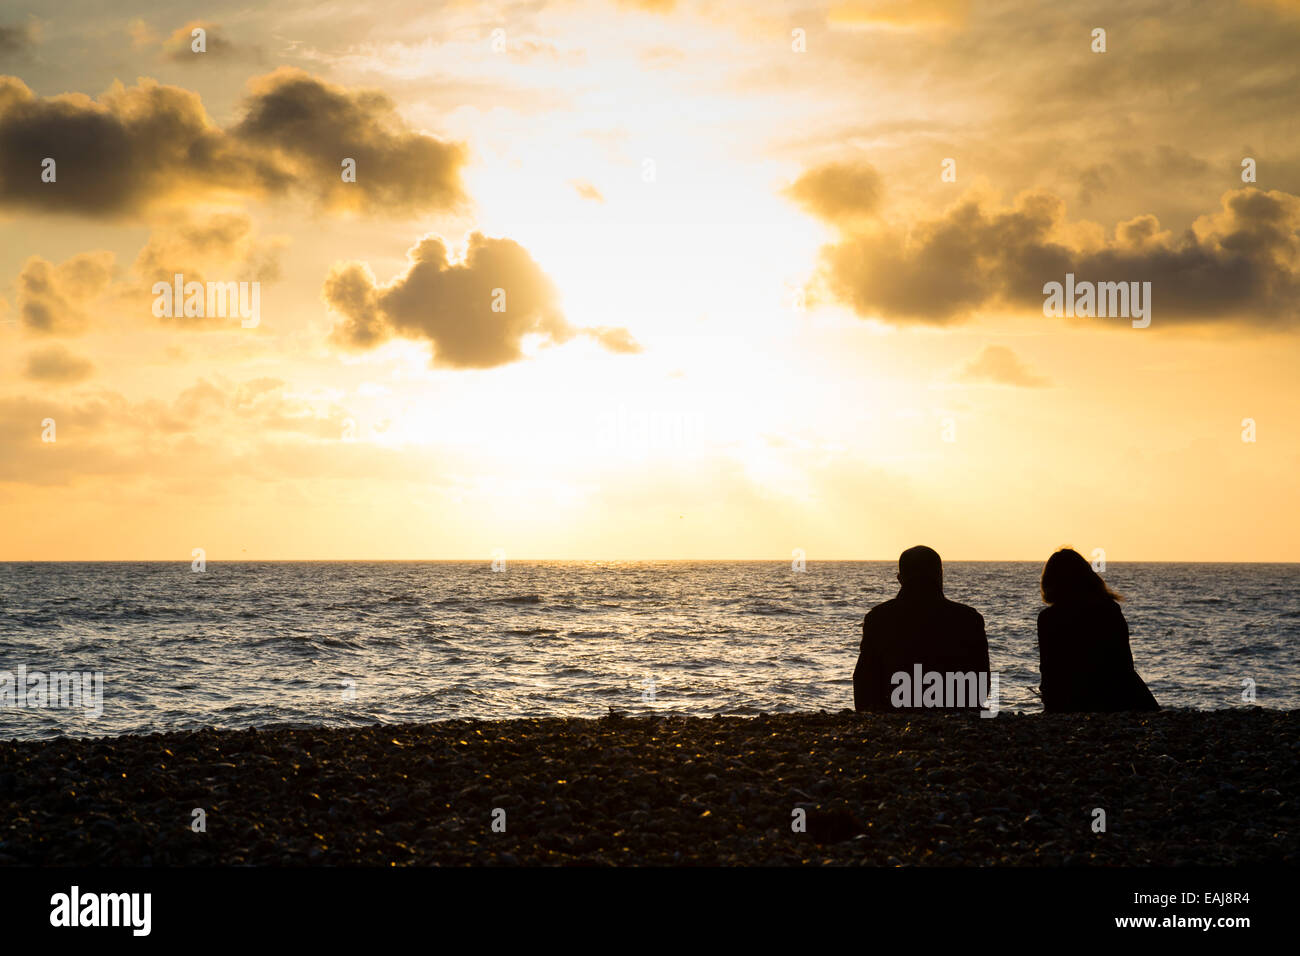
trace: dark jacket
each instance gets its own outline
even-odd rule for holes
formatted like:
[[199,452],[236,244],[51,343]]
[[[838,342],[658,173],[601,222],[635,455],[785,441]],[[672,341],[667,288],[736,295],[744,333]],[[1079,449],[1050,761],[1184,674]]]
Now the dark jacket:
[[1088,601],[1060,603],[1046,607],[1038,615],[1038,640],[1043,708],[1047,712],[1158,711],[1159,705],[1134,668],[1127,623],[1117,603],[1107,597]]
[[[941,592],[910,593],[904,588],[898,597],[875,607],[864,618],[860,655],[853,674],[855,710],[895,711],[891,697],[896,687],[892,675],[901,672],[912,676],[918,663],[922,672],[973,673],[988,687],[989,657],[983,617],[972,608],[946,599]],[[973,708],[980,707],[977,696]]]

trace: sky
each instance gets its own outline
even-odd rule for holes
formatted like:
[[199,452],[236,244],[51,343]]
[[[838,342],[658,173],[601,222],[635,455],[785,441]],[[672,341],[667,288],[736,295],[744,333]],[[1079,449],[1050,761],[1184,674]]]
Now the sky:
[[[1115,561],[1300,561],[1300,439],[1300,1],[1082,3],[865,0],[824,4],[607,0],[366,4],[346,2],[10,3],[0,21],[0,560],[265,559],[772,559],[887,559],[921,542],[956,560],[1041,560],[1062,544]],[[1126,284],[1090,314],[1048,314],[1047,288],[1075,282]]]

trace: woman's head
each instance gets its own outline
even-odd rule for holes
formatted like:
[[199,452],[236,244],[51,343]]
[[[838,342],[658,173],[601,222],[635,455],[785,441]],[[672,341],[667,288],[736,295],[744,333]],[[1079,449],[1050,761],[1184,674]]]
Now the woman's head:
[[1041,594],[1045,603],[1054,604],[1064,601],[1104,598],[1117,601],[1123,600],[1120,596],[1109,589],[1105,582],[1093,569],[1090,563],[1076,551],[1070,548],[1062,548],[1053,554],[1045,564],[1040,581]]

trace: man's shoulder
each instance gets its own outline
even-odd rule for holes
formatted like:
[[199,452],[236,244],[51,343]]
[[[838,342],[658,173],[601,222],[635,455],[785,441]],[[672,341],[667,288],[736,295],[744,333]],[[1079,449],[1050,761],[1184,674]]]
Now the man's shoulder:
[[984,622],[982,615],[973,607],[953,601],[947,600],[949,613],[962,618],[968,620],[972,623],[977,623],[982,626]]
[[902,604],[898,598],[892,598],[874,606],[866,614],[866,618],[885,618],[894,615]]

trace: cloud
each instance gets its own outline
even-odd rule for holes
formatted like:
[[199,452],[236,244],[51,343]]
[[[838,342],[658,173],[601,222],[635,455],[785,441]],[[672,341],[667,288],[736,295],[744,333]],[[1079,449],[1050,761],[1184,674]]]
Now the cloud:
[[618,327],[596,327],[581,330],[583,334],[593,339],[610,351],[623,354],[640,354],[644,348],[634,339],[626,328]]
[[1246,0],[1247,3],[1254,6],[1266,7],[1270,7],[1283,14],[1300,15],[1300,0]]
[[909,228],[890,225],[843,230],[840,240],[822,251],[822,281],[831,295],[865,317],[942,325],[963,321],[979,311],[995,307],[1032,312],[1042,309],[1045,282],[1061,282],[1068,271],[1080,282],[1151,282],[1155,325],[1235,321],[1261,326],[1295,328],[1300,312],[1300,196],[1245,188],[1223,194],[1219,211],[1202,216],[1180,234],[1162,230],[1156,217],[1145,214],[1119,224],[1110,238],[1092,223],[1066,223],[1064,201],[1044,191],[1022,194],[1011,208],[999,208],[979,197],[963,199],[939,217],[912,223]]
[[338,440],[343,434],[348,411],[330,400],[311,400],[291,394],[285,381],[270,377],[260,377],[235,384],[222,379],[215,383],[202,379],[180,393],[168,407],[159,410],[155,418],[159,430],[167,433],[192,432],[218,422],[233,425],[238,423],[264,431],[293,433],[317,439]]
[[687,58],[687,54],[679,48],[667,45],[656,45],[645,50],[639,55],[640,62],[651,69],[675,69],[680,68]]
[[322,294],[328,306],[345,318],[333,331],[332,340],[345,347],[365,350],[394,336],[430,342],[435,366],[449,368],[492,368],[522,359],[522,338],[534,334],[553,344],[562,344],[584,330],[612,351],[631,351],[632,339],[623,329],[577,330],[568,324],[561,313],[557,290],[526,250],[512,239],[488,238],[477,232],[470,235],[464,260],[452,263],[443,240],[433,235],[422,239],[408,253],[410,268],[386,285],[378,285],[368,265],[353,262],[336,265],[325,281]]
[[[198,283],[206,287],[209,282],[224,284],[235,282],[272,283],[281,277],[279,254],[287,241],[281,237],[263,240],[255,237],[252,218],[241,212],[220,212],[201,219],[181,215],[176,223],[155,229],[136,257],[133,270],[143,281],[137,286],[125,288],[121,294],[130,300],[128,307],[135,315],[153,315],[154,285],[160,281],[174,287],[176,274],[183,276],[184,284]],[[175,330],[198,331],[229,328],[236,317],[228,309],[226,314],[184,315],[184,310],[174,305],[174,315],[161,320]]]
[[[157,61],[184,64],[196,64],[243,59],[262,59],[262,48],[236,45],[225,33],[220,24],[202,20],[193,20],[174,30],[165,38],[142,19],[136,18],[128,22],[126,28],[133,50],[143,54],[152,54]],[[201,52],[193,49],[195,28],[204,29],[204,48]]]
[[75,335],[85,331],[89,323],[88,308],[100,297],[110,290],[113,273],[114,255],[107,250],[79,254],[57,265],[37,256],[29,258],[24,264],[17,279],[17,304],[22,324],[29,331],[47,335]]
[[[247,481],[334,476],[365,480],[416,479],[421,468],[428,474],[428,461],[409,461],[402,454],[346,440],[350,412],[329,398],[314,398],[295,394],[284,381],[268,377],[233,383],[220,375],[214,380],[201,379],[170,400],[130,400],[120,393],[103,390],[79,393],[75,400],[60,400],[45,386],[39,396],[0,396],[0,481],[39,486],[68,485],[114,475],[133,482],[181,481],[181,491],[237,478],[247,488]],[[49,444],[40,440],[45,418],[55,419],[58,440]]]
[[181,273],[190,281],[205,282],[209,271],[222,273],[211,277],[221,281],[274,281],[280,277],[279,252],[283,245],[283,240],[262,240],[255,238],[252,218],[243,212],[221,212],[200,220],[184,218],[178,223],[155,230],[136,258],[135,270],[150,283]]
[[647,12],[664,14],[671,13],[675,8],[677,0],[614,0],[619,7],[636,9]]
[[94,366],[90,361],[75,355],[62,346],[54,345],[29,353],[24,370],[25,377],[39,381],[55,384],[69,384],[85,380],[93,374]]
[[850,0],[832,6],[827,14],[828,23],[861,26],[881,26],[902,27],[961,24],[966,20],[969,10],[969,0]]
[[[880,24],[860,29],[810,27],[809,48],[820,68],[811,72],[797,55],[739,69],[730,89],[739,97],[768,93],[781,103],[787,90],[799,90],[798,100],[819,104],[805,121],[794,121],[779,145],[782,157],[815,158],[851,148],[867,156],[886,178],[890,202],[949,203],[960,189],[938,179],[940,158],[955,157],[960,187],[983,181],[1008,197],[1026,188],[1045,188],[1069,201],[1071,213],[1109,224],[1148,211],[1180,229],[1207,210],[1224,190],[1240,184],[1240,160],[1247,155],[1259,160],[1260,187],[1300,194],[1294,166],[1282,167],[1297,154],[1295,131],[1277,126],[1276,118],[1293,112],[1300,75],[1300,18],[1280,16],[1259,4],[1187,0],[1177,26],[1153,2],[1092,4],[1090,24],[1069,4],[1037,4],[1028,17],[1018,0],[985,0],[970,6],[962,29],[896,28]],[[1101,55],[1090,52],[1090,29],[1105,26],[1111,52]],[[1016,50],[1014,70],[988,70]],[[919,14],[924,5],[909,2],[906,7]],[[1170,108],[1181,101],[1191,113]],[[921,206],[932,216],[939,207]],[[868,12],[882,5],[861,4]]]
[[[116,423],[126,402],[119,394],[107,400],[98,396],[75,405],[57,400],[47,389],[38,398],[22,396],[0,397],[0,481],[36,485],[54,485],[94,476],[125,473],[119,435],[108,437],[108,426]],[[41,435],[47,417],[55,420],[56,442],[42,443]]]
[[1069,169],[1068,172],[1078,177],[1078,198],[1081,205],[1088,206],[1096,199],[1113,190],[1121,178],[1131,187],[1140,187],[1151,182],[1195,184],[1200,178],[1215,173],[1210,163],[1186,150],[1162,143],[1150,150],[1120,149],[1114,152],[1111,161],[1090,164],[1079,170]]
[[880,205],[883,189],[880,175],[871,165],[859,161],[828,163],[805,172],[784,192],[811,213],[830,222],[841,223],[874,214]]
[[[274,282],[280,278],[279,253],[285,241],[281,238],[261,239],[255,237],[252,218],[241,212],[223,212],[201,219],[181,216],[176,223],[155,229],[137,256],[132,269],[139,280],[124,278],[113,253],[104,249],[77,254],[58,265],[37,255],[25,260],[14,283],[19,324],[29,333],[47,336],[76,336],[90,330],[93,319],[102,325],[104,315],[133,316],[151,321],[154,282],[172,282],[174,275],[182,274],[187,282]],[[178,317],[169,321],[177,329],[225,328],[230,323],[224,317]],[[9,307],[0,304],[0,313]]]
[[603,204],[605,201],[603,194],[592,184],[585,180],[574,180],[570,182],[575,191],[581,198]]
[[988,345],[983,348],[978,355],[967,361],[956,375],[958,381],[976,384],[991,384],[1033,388],[1048,385],[1046,379],[1032,372],[1010,348],[997,345]]
[[[296,188],[314,196],[325,208],[377,215],[456,210],[468,203],[459,175],[467,157],[464,146],[407,129],[390,98],[378,91],[352,91],[317,80],[303,71],[285,68],[251,81],[239,124],[227,130],[213,124],[196,93],[143,78],[132,88],[116,83],[96,101],[79,93],[39,98],[17,77],[0,77],[0,208],[124,218],[139,217],[149,210],[192,206],[195,202],[267,197]],[[42,163],[47,157],[55,160],[55,182],[41,181]],[[343,159],[356,161],[356,183],[343,182]]]
[[156,45],[161,41],[158,35],[143,19],[134,18],[127,23],[125,30],[130,39],[133,50],[140,51]]
[[[300,70],[285,67],[251,82],[245,117],[231,132],[236,138],[287,157],[303,183],[310,183],[323,203],[330,208],[358,211],[412,212],[431,209],[456,209],[467,203],[459,173],[467,158],[465,147],[408,129],[390,98],[380,91],[352,91],[319,80]],[[343,159],[356,160],[356,182],[342,181]]]
[[[186,204],[212,197],[258,195],[285,190],[293,176],[267,157],[234,140],[210,121],[197,93],[145,79],[129,88],[116,83],[96,101],[78,93],[39,98],[17,77],[0,77],[0,206],[39,212],[71,213],[104,217],[133,216],[153,207]],[[42,162],[47,157],[55,160],[56,182],[41,181]]]
[[[240,52],[226,36],[219,25],[203,21],[193,21],[177,29],[163,42],[162,47],[165,57],[172,62],[189,63],[204,62],[205,58],[228,59],[235,57]],[[201,28],[205,31],[203,52],[196,52],[193,48],[194,39],[193,32],[196,28]]]
[[35,20],[30,20],[24,24],[0,24],[0,55],[13,57],[24,56],[39,43],[40,33],[39,26]]

